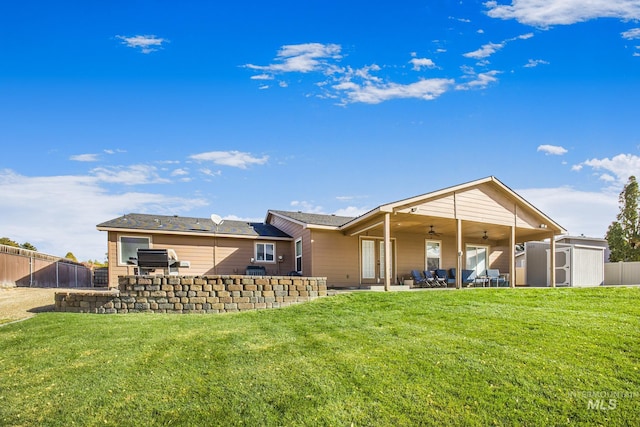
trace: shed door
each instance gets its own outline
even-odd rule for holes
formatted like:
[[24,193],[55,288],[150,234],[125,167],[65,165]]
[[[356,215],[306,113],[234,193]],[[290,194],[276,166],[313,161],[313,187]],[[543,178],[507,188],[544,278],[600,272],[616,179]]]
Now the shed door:
[[[572,286],[571,277],[571,261],[572,247],[566,247],[564,248],[556,248],[555,257],[556,286]],[[550,265],[549,256],[550,251],[548,248],[547,253],[547,265]],[[550,273],[547,268],[547,283],[550,283]]]

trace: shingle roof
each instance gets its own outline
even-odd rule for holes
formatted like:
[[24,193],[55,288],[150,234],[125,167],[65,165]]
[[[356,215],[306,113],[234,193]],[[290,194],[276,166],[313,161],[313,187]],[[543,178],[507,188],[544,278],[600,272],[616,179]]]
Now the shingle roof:
[[290,218],[294,220],[302,223],[322,226],[339,227],[354,219],[354,217],[336,216],[337,215],[318,214],[299,212],[284,211],[274,210],[270,210],[269,212]]
[[124,229],[150,231],[174,232],[204,234],[235,235],[254,237],[267,237],[288,238],[292,237],[277,228],[269,224],[231,220],[225,220],[218,226],[217,231],[214,224],[210,218],[201,218],[142,214],[130,213],[97,225],[97,229]]

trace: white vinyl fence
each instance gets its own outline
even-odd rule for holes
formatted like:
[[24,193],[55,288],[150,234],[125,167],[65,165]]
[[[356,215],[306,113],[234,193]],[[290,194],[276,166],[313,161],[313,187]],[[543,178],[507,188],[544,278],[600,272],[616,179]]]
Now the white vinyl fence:
[[640,262],[619,262],[615,263],[604,263],[604,285],[636,285],[640,284]]

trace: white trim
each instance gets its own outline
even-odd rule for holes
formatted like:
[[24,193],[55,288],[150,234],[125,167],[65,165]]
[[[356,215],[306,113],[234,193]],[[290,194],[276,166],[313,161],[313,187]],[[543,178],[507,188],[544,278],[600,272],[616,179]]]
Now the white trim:
[[[257,263],[266,264],[275,264],[277,261],[277,252],[276,254],[277,247],[275,242],[263,241],[259,241],[254,243],[254,261],[257,265]],[[258,250],[257,252],[258,245],[272,245],[273,247],[273,260],[258,260]],[[264,250],[265,257],[266,259],[267,252],[265,246],[265,252]]]
[[352,237],[356,235],[360,234],[369,230],[377,227],[384,224],[384,221],[381,221],[366,227],[362,229],[360,229],[350,234],[349,236]]
[[[465,243],[464,264],[464,269],[468,269],[467,261],[468,259],[467,253],[468,253],[470,247],[477,248],[484,248],[486,251],[485,266],[485,270],[490,268],[489,264],[490,262],[491,246],[487,245],[477,244],[471,243],[467,243],[466,245]],[[476,263],[475,269],[477,273],[481,273],[477,271],[477,265]]]
[[[302,274],[303,270],[303,240],[301,236],[300,238],[296,239],[294,243],[294,267],[295,271]],[[297,251],[297,245],[299,241],[300,243],[300,255],[298,256]],[[298,258],[299,256],[300,260],[300,268],[298,271]]]
[[425,239],[425,247],[424,245],[425,250],[424,267],[425,270],[429,268],[428,265],[428,245],[430,242],[433,243],[437,243],[439,248],[439,254],[438,261],[439,269],[442,269],[442,255],[443,249],[442,240],[430,239]]

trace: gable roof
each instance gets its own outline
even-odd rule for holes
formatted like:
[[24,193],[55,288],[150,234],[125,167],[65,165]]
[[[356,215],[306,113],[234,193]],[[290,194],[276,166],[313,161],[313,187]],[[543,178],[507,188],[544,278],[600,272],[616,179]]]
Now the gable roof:
[[468,189],[482,185],[490,185],[495,187],[509,197],[536,214],[560,234],[566,233],[565,229],[510,188],[493,176],[488,177],[476,180],[413,197],[382,205],[356,218],[340,227],[343,230],[368,220],[376,216],[381,213],[392,213],[406,211],[408,212],[412,207],[426,201],[436,199],[454,193],[461,192]]
[[181,217],[176,215],[168,216],[130,213],[97,225],[97,229],[101,231],[144,231],[165,234],[182,234],[218,236],[246,238],[266,238],[291,240],[290,236],[272,225],[258,222],[248,222],[232,220],[224,220],[217,228],[210,218]]
[[316,227],[324,228],[322,227],[334,228],[336,229],[345,224],[353,220],[356,217],[349,217],[325,214],[305,213],[299,211],[297,212],[274,210],[269,210],[268,215],[270,214],[282,217],[304,226],[307,227]]

